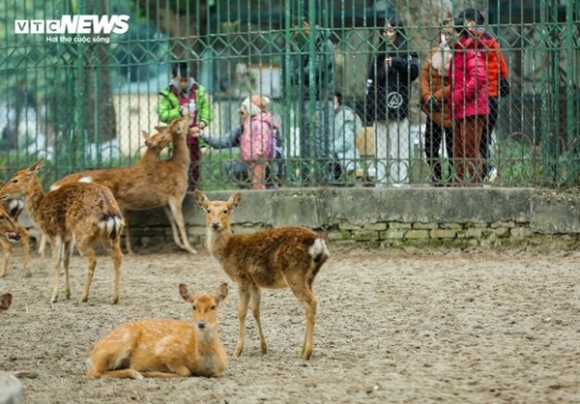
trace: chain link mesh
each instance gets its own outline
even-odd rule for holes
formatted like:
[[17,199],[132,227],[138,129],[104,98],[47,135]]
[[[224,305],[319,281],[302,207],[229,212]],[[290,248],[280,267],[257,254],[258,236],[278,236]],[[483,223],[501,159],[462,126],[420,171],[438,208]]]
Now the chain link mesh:
[[[172,62],[183,61],[191,66],[194,78],[208,90],[213,118],[205,133],[218,138],[240,126],[240,102],[249,95],[260,94],[270,97],[269,109],[279,124],[279,138],[261,181],[268,187],[327,186],[393,186],[472,185],[469,181],[457,182],[457,160],[449,160],[454,132],[440,134],[443,140],[435,145],[426,133],[427,116],[421,110],[420,75],[440,37],[442,20],[476,5],[486,18],[483,28],[497,39],[509,68],[510,94],[497,100],[498,121],[489,137],[488,157],[483,164],[496,173],[494,187],[576,186],[579,181],[580,90],[580,1],[434,3],[410,0],[401,4],[390,1],[305,1],[261,2],[134,0],[68,1],[48,3],[37,0],[17,2],[1,0],[2,61],[0,68],[0,163],[4,178],[41,157],[47,158],[45,180],[47,184],[73,171],[134,164],[143,152],[142,130],[153,134],[158,123],[159,92],[170,84]],[[397,15],[403,22],[408,49],[417,55],[419,75],[409,83],[409,100],[387,91],[377,107],[384,111],[400,102],[408,102],[409,116],[379,118],[377,111],[369,112],[369,84],[374,58],[384,50],[383,18]],[[251,188],[253,171],[249,169],[262,158],[244,160],[239,147],[213,148],[203,143],[201,185],[205,189]],[[15,21],[60,20],[62,15],[126,15],[130,16],[128,32],[121,34],[17,34]],[[351,108],[361,120],[333,106],[334,91],[340,91],[343,104]],[[466,171],[479,163],[466,156]],[[317,31],[300,30],[303,20]],[[336,126],[352,124],[355,134]]]

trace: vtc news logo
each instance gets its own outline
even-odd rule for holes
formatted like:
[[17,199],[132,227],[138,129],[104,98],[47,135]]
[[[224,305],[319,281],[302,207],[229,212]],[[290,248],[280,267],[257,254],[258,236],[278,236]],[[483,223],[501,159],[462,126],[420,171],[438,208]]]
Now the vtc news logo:
[[60,20],[25,20],[21,19],[15,20],[14,26],[15,34],[112,34],[125,34],[129,29],[128,21],[131,17],[127,15],[97,16],[99,15],[63,15]]

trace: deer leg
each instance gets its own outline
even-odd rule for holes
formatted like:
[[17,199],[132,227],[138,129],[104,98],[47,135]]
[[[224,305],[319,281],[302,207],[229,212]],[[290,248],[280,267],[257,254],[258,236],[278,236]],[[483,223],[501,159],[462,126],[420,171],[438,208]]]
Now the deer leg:
[[1,240],[0,238],[0,243],[2,244],[3,250],[3,260],[2,267],[0,271],[0,278],[4,277],[6,274],[9,263],[12,247],[11,243],[2,238]]
[[264,334],[262,328],[260,317],[260,311],[261,293],[259,287],[254,286],[250,288],[252,312],[256,323],[259,335],[262,354],[267,354],[267,345]]
[[30,277],[33,275],[32,274],[29,268],[29,261],[30,241],[29,234],[28,230],[23,227],[22,227],[20,231],[22,237],[21,239],[21,243],[23,247],[23,260],[25,273],[25,277]]
[[182,364],[174,364],[168,363],[167,366],[170,372],[152,371],[142,372],[145,377],[152,377],[169,378],[184,377],[188,377],[192,375],[191,369]]
[[87,373],[87,377],[92,378],[129,378],[141,380],[145,377],[138,371],[134,369],[123,369],[110,371],[106,370],[102,371],[97,369],[93,366]]
[[87,275],[83,294],[81,298],[81,302],[87,302],[88,300],[89,291],[97,261],[96,257],[96,253],[92,247],[88,247],[86,250],[87,262]]
[[131,212],[128,210],[123,209],[122,212],[125,224],[125,243],[127,251],[127,254],[134,254],[132,248],[130,232],[130,226]]
[[167,205],[166,204],[163,208],[170,223],[172,231],[173,238],[175,243],[178,247],[182,249],[186,249],[179,236],[179,231],[172,213],[171,208]]
[[120,246],[120,239],[117,239],[117,241],[113,243],[113,248],[111,254],[113,260],[115,272],[115,283],[112,304],[117,304],[119,299],[119,295],[121,272],[121,267],[123,255]]
[[40,256],[40,257],[44,257],[44,252],[46,248],[47,241],[47,237],[39,228],[38,230],[38,234],[40,239],[39,241],[38,252]]
[[53,283],[53,290],[51,298],[51,303],[55,303],[57,301],[58,297],[59,279],[60,265],[62,257],[62,250],[63,248],[61,239],[56,237],[51,236],[49,240],[51,246],[53,265],[54,278]]
[[238,309],[239,327],[239,331],[237,344],[234,353],[235,356],[240,356],[243,350],[244,346],[245,333],[246,325],[246,318],[249,300],[250,300],[250,294],[247,287],[239,285],[239,304]]
[[302,359],[308,360],[311,356],[313,348],[313,336],[317,306],[317,301],[314,295],[308,286],[307,282],[305,280],[299,283],[289,283],[292,291],[301,303],[304,305],[306,313],[306,332],[301,354]]
[[193,254],[199,253],[190,245],[185,227],[184,220],[182,212],[182,202],[177,203],[174,201],[170,201],[169,204],[174,219],[179,229],[180,235],[181,233],[181,238],[186,250]]
[[71,294],[70,287],[69,267],[73,249],[73,240],[69,240],[64,242],[63,251],[64,268],[65,280],[65,295],[66,299],[70,299]]

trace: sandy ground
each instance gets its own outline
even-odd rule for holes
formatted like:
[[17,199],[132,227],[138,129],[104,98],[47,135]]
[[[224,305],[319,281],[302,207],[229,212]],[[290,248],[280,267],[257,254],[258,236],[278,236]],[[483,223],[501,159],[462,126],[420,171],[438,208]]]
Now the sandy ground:
[[[84,260],[76,255],[72,263],[72,299],[49,305],[52,277],[50,259],[32,255],[32,278],[24,278],[20,269],[20,256],[14,258],[6,278],[0,280],[0,291],[14,294],[12,309],[0,316],[0,371],[36,371],[36,377],[23,379],[25,403],[404,403],[525,403],[580,402],[580,288],[579,253],[557,253],[543,255],[527,252],[444,252],[335,250],[314,284],[319,310],[313,357],[309,362],[299,359],[304,330],[304,310],[288,290],[265,291],[262,301],[262,319],[270,352],[261,356],[253,319],[249,316],[245,351],[240,358],[231,357],[228,371],[219,379],[88,380],[86,359],[94,342],[120,323],[147,318],[190,319],[189,306],[179,298],[178,283],[186,283],[201,291],[211,291],[228,278],[205,251],[196,256],[170,250],[124,257],[120,305],[110,306],[113,284],[112,262],[105,256],[99,260],[88,304],[78,304],[84,280]],[[229,355],[234,351],[237,329],[237,286],[230,281],[230,294],[220,308],[221,335]]]

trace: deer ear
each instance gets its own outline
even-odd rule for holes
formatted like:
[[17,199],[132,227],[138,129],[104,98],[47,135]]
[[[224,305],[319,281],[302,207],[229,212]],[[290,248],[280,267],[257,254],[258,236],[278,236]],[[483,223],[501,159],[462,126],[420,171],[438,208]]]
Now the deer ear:
[[149,137],[149,133],[144,130],[141,131],[143,137],[145,140]]
[[159,132],[166,132],[168,129],[168,127],[166,126],[155,126],[155,130]]
[[27,171],[32,174],[37,174],[39,171],[41,167],[44,160],[44,158],[41,158],[31,166],[29,167]]
[[229,289],[228,284],[226,283],[222,283],[218,288],[216,292],[216,297],[218,302],[220,302],[224,300],[227,296]]
[[191,303],[193,300],[193,296],[188,290],[187,285],[183,284],[180,284],[179,287],[180,294],[182,298],[186,301]]
[[206,195],[202,192],[198,190],[195,190],[194,193],[195,198],[197,203],[200,207],[204,209],[207,208],[209,202],[210,202]]
[[239,204],[241,200],[241,194],[240,192],[236,192],[230,196],[227,202],[228,206],[230,210],[234,210]]

